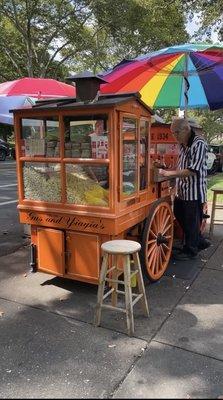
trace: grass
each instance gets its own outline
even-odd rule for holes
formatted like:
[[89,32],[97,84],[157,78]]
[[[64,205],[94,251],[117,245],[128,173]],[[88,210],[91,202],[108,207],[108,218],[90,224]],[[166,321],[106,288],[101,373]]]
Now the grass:
[[[212,201],[213,199],[213,191],[211,190],[214,186],[214,188],[219,188],[223,189],[223,173],[219,173],[217,174],[208,176],[207,181],[207,186],[208,190],[207,193],[207,199],[208,201]],[[217,200],[218,203],[223,203],[223,195],[218,195]]]

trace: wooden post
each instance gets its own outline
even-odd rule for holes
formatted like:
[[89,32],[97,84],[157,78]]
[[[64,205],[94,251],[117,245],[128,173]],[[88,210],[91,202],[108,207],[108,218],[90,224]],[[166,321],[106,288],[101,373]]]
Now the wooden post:
[[105,284],[105,279],[107,271],[108,263],[108,255],[106,252],[103,257],[102,267],[101,269],[99,283],[98,289],[97,300],[95,316],[95,325],[98,326],[100,325],[101,315],[101,306],[103,301],[103,297]]
[[132,296],[131,281],[130,262],[130,257],[131,256],[127,255],[124,258],[124,272],[125,292],[126,312],[128,336],[132,336],[134,332],[134,324],[133,311]]

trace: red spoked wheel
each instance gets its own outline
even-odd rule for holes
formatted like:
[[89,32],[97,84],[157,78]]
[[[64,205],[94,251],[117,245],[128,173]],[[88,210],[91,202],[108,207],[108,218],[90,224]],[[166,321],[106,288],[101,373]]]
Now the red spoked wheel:
[[160,279],[164,273],[168,265],[171,254],[173,241],[173,215],[171,207],[168,202],[159,199],[151,208],[144,227],[142,239],[141,257],[141,261],[144,274],[150,281],[156,281]]

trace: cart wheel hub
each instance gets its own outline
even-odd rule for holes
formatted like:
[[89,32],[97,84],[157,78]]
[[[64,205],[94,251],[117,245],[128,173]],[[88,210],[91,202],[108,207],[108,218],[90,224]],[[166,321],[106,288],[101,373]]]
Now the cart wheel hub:
[[158,233],[157,238],[157,245],[160,246],[162,244],[166,244],[168,243],[168,239],[163,235],[160,233]]

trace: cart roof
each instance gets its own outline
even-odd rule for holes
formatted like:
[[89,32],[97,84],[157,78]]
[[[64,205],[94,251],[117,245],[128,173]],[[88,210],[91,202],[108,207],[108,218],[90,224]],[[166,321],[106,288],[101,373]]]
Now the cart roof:
[[[43,100],[38,100],[32,107],[27,109],[38,110],[42,110],[47,111],[45,110],[60,109],[76,109],[83,110],[99,107],[113,106],[125,103],[132,100],[136,100],[137,101],[152,114],[154,114],[153,110],[149,107],[140,99],[140,95],[136,93],[128,93],[130,94],[108,95],[99,96],[97,100],[86,102],[77,102],[75,98],[58,98]],[[10,112],[23,111],[27,108],[25,108],[10,110]]]

